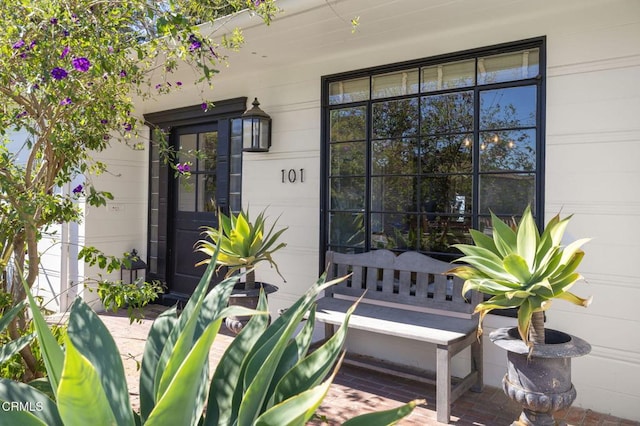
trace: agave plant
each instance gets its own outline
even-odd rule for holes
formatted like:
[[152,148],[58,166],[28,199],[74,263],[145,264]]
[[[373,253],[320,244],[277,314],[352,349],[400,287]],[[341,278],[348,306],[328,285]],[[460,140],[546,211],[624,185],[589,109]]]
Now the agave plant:
[[[165,311],[152,324],[143,355],[140,377],[140,412],[134,412],[131,407],[122,358],[111,335],[94,311],[79,298],[71,308],[65,351],[58,345],[25,285],[48,374],[49,393],[30,385],[0,378],[0,401],[3,407],[16,407],[0,411],[0,424],[50,426],[101,425],[136,426],[175,425],[302,426],[311,418],[326,394],[340,364],[350,313],[334,336],[313,352],[309,352],[315,317],[315,300],[319,292],[338,281],[326,282],[323,277],[281,316],[268,326],[267,302],[263,292],[257,311],[226,304],[237,276],[225,280],[206,293],[214,271],[217,251],[194,293],[178,317],[176,307]],[[234,313],[253,315],[249,323],[228,347],[212,374],[209,374],[209,353],[224,317]],[[392,424],[409,414],[419,401],[413,401],[396,409],[356,417],[347,423],[352,426]]]
[[209,263],[212,255],[219,246],[219,254],[216,261],[218,265],[228,267],[227,278],[241,269],[246,269],[245,290],[255,289],[255,272],[252,268],[259,262],[265,261],[275,268],[278,274],[283,277],[272,257],[273,253],[286,246],[286,243],[278,243],[278,240],[287,227],[274,232],[277,219],[265,235],[265,209],[260,213],[253,222],[249,218],[248,211],[241,211],[237,216],[232,213],[228,216],[219,211],[219,225],[218,229],[211,227],[203,227],[203,232],[208,238],[197,242],[198,250],[210,257],[199,264]]
[[546,226],[544,232],[540,235],[529,206],[527,206],[518,225],[512,227],[492,213],[492,237],[476,230],[470,230],[475,245],[458,244],[454,245],[465,255],[455,261],[467,263],[448,272],[465,280],[463,294],[470,290],[475,290],[493,296],[488,300],[477,305],[476,312],[480,312],[479,333],[482,333],[482,319],[493,309],[518,308],[518,330],[521,338],[528,346],[544,343],[544,313],[550,306],[553,298],[562,299],[580,306],[588,306],[592,298],[584,299],[573,294],[569,290],[582,276],[575,271],[585,255],[580,247],[590,239],[580,239],[562,247],[562,238],[571,216],[561,220],[559,214],[551,219]]

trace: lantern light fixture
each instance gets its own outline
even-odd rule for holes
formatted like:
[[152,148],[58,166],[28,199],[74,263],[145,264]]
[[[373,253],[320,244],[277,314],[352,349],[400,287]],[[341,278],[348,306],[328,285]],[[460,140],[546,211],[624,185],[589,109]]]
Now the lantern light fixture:
[[252,108],[247,110],[242,116],[243,136],[243,151],[248,152],[268,152],[271,145],[271,117],[261,109],[259,108],[260,102],[255,98],[252,104]]

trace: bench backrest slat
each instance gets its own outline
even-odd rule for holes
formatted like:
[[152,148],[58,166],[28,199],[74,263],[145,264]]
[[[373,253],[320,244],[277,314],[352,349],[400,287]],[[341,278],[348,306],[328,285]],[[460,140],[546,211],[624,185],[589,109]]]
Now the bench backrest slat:
[[465,315],[472,316],[475,307],[482,299],[480,293],[471,292],[466,299],[461,293],[464,282],[458,278],[444,273],[453,268],[451,264],[437,260],[417,252],[404,252],[397,256],[389,250],[377,250],[364,253],[348,254],[327,251],[328,279],[353,274],[348,279],[326,290],[326,295],[341,295],[356,298],[361,296],[366,291],[364,302],[370,300],[384,303],[387,302],[440,311],[439,314]]

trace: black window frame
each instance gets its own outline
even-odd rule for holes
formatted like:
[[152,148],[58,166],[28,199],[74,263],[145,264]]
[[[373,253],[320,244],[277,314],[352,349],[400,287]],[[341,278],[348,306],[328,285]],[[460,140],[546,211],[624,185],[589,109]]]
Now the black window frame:
[[[381,100],[370,98],[366,101],[353,102],[334,105],[330,104],[329,85],[334,82],[366,77],[371,78],[378,75],[429,66],[518,51],[528,49],[539,49],[539,72],[537,77],[523,80],[480,85],[476,82],[471,88],[474,92],[474,140],[479,140],[480,127],[479,122],[479,113],[480,91],[530,85],[537,85],[536,110],[536,139],[535,204],[531,206],[539,228],[543,228],[544,215],[545,159],[545,114],[546,72],[546,37],[542,36],[529,39],[431,57],[323,76],[321,80],[321,145],[320,154],[321,168],[320,191],[320,259],[319,270],[324,270],[324,254],[329,247],[330,187],[330,160],[329,156],[330,136],[330,115],[332,110],[350,106],[367,105],[366,156],[370,158],[372,136],[371,131],[371,104]],[[363,248],[356,251],[372,251],[370,234],[371,230],[371,185],[372,177],[370,161],[366,163],[365,217],[364,224],[366,237]],[[471,227],[477,230],[480,216],[479,210],[479,186],[476,181],[480,175],[477,151],[473,155],[473,187],[472,200],[473,206]],[[443,260],[453,260],[457,255],[446,254]],[[416,97],[415,93],[405,98]]]

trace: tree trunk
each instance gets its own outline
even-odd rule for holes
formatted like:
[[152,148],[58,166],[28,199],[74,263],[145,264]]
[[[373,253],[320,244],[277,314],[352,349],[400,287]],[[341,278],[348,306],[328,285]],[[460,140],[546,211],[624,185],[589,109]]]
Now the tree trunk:
[[545,343],[544,318],[544,311],[533,312],[532,316],[531,325],[529,331],[529,338],[530,342],[534,345],[541,344]]
[[251,271],[246,273],[245,278],[245,290],[251,290],[255,288],[255,272],[256,271],[252,270]]

